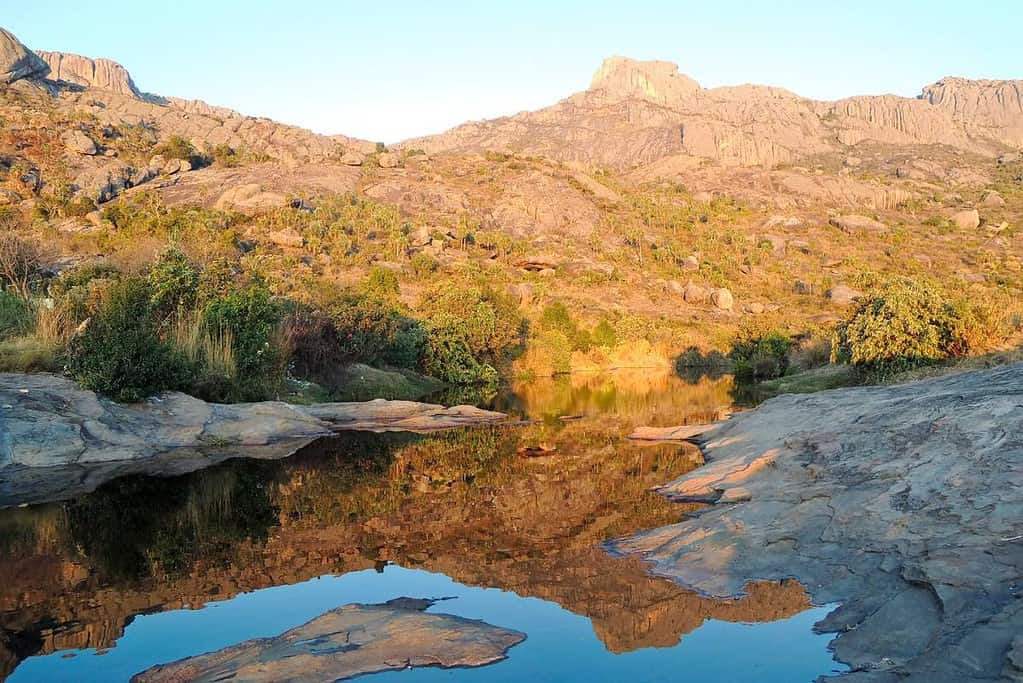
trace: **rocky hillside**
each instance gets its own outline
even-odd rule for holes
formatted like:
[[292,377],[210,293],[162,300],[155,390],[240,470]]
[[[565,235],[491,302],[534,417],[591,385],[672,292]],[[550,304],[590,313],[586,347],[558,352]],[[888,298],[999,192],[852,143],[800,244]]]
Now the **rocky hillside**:
[[842,152],[864,141],[894,145],[945,145],[990,156],[1023,145],[1023,81],[975,81],[949,77],[926,87],[917,99],[890,96],[861,96],[830,102],[813,101],[780,88],[752,85],[706,89],[680,72],[674,64],[610,57],[598,69],[588,89],[547,108],[488,121],[468,123],[439,135],[412,140],[406,144],[432,152],[489,150],[627,168],[671,157],[706,159],[739,166],[771,166],[798,161],[823,152]]

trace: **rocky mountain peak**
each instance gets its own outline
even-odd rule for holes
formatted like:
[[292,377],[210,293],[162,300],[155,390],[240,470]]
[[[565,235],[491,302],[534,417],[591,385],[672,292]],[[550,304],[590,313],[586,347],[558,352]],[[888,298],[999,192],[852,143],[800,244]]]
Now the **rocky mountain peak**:
[[0,82],[8,84],[24,78],[40,78],[45,77],[49,70],[47,63],[21,43],[19,39],[7,30],[0,27]]
[[619,56],[613,56],[605,59],[590,83],[590,91],[599,91],[614,100],[623,100],[637,97],[662,105],[673,105],[683,98],[699,90],[699,83],[685,75],[680,73],[677,64],[665,61],[641,61]]
[[38,51],[37,55],[48,63],[50,70],[50,78],[82,86],[98,88],[141,99],[142,95],[133,82],[127,69],[117,62],[105,58],[94,59],[74,54],[56,52]]

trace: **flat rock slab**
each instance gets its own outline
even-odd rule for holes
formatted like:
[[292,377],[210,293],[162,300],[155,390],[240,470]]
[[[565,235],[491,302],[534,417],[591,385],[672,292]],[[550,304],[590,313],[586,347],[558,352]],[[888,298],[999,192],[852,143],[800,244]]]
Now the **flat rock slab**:
[[523,633],[452,615],[423,612],[433,601],[400,598],[381,605],[350,604],[330,611],[277,637],[253,639],[213,652],[153,667],[132,677],[133,683],[165,683],[232,681],[312,683],[347,679],[364,674],[419,667],[479,667],[505,659],[507,650],[526,639]]
[[638,555],[650,563],[651,571],[714,597],[740,596],[747,581],[796,578],[806,585],[816,603],[842,603],[817,628],[839,634],[832,644],[837,657],[853,667],[843,681],[960,682],[1023,680],[1019,634],[1023,633],[1023,364],[887,387],[865,387],[775,398],[718,426],[702,445],[709,463],[660,488],[660,492],[676,500],[718,501],[694,518],[610,542],[612,552]]
[[0,373],[0,506],[37,502],[57,494],[58,476],[49,487],[37,471],[60,472],[76,483],[75,494],[87,491],[111,477],[126,473],[182,474],[233,457],[278,458],[287,456],[314,440],[344,430],[429,432],[501,421],[506,415],[469,406],[450,407],[409,401],[375,401],[348,403],[328,403],[304,406],[275,402],[224,405],[208,403],[179,392],[168,392],[134,405],[118,404],[81,388],[67,378],[50,374],[22,374]]
[[691,425],[664,427],[652,427],[646,426],[636,427],[627,438],[631,440],[664,442],[679,441],[692,441],[716,428],[718,424],[702,424],[700,425]]

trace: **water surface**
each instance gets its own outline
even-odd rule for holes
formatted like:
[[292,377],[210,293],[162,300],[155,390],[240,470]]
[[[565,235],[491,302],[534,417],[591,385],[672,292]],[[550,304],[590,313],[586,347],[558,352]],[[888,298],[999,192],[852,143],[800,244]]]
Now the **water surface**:
[[[599,545],[611,537],[673,522],[694,509],[668,502],[646,490],[702,464],[698,450],[686,445],[640,446],[622,439],[632,427],[713,420],[731,409],[733,391],[729,377],[688,384],[674,377],[634,373],[522,384],[494,399],[494,406],[534,421],[526,427],[491,427],[426,436],[350,434],[319,442],[280,461],[236,460],[174,479],[136,476],[111,481],[93,493],[60,503],[0,512],[0,671],[12,681],[121,681],[150,666],[221,648],[249,638],[276,635],[342,604],[382,602],[397,597],[449,597],[430,608],[522,631],[529,637],[502,662],[478,669],[423,669],[373,675],[373,680],[807,681],[838,668],[826,648],[829,638],[811,632],[828,608],[811,607],[801,586],[793,582],[752,584],[740,600],[712,600],[650,575],[636,559],[610,557]],[[523,447],[552,449],[543,457],[524,457]]]

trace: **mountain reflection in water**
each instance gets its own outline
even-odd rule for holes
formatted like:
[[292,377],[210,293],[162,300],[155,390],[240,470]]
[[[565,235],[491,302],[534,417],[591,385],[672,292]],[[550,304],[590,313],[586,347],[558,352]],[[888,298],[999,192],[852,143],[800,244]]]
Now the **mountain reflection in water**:
[[[725,415],[731,404],[731,378],[707,379],[689,385],[670,375],[651,377],[636,373],[521,384],[494,400],[494,407],[534,421],[523,427],[488,427],[428,435],[347,433],[312,444],[290,458],[277,461],[234,460],[206,470],[170,479],[134,476],[112,481],[93,493],[65,502],[0,512],[0,674],[9,675],[26,658],[53,653],[112,648],[137,615],[200,607],[259,589],[297,584],[325,574],[342,575],[392,564],[443,575],[464,586],[489,587],[555,603],[569,612],[588,618],[603,647],[611,653],[670,647],[709,619],[736,622],[770,622],[799,613],[810,606],[803,588],[795,582],[750,584],[747,597],[737,600],[711,600],[647,574],[639,560],[613,557],[600,548],[600,542],[632,531],[676,522],[688,509],[647,491],[703,463],[699,451],[690,445],[635,445],[622,438],[635,426],[701,422]],[[541,444],[550,451],[541,457],[523,457],[520,449]],[[211,648],[199,641],[189,651],[197,654]]]

